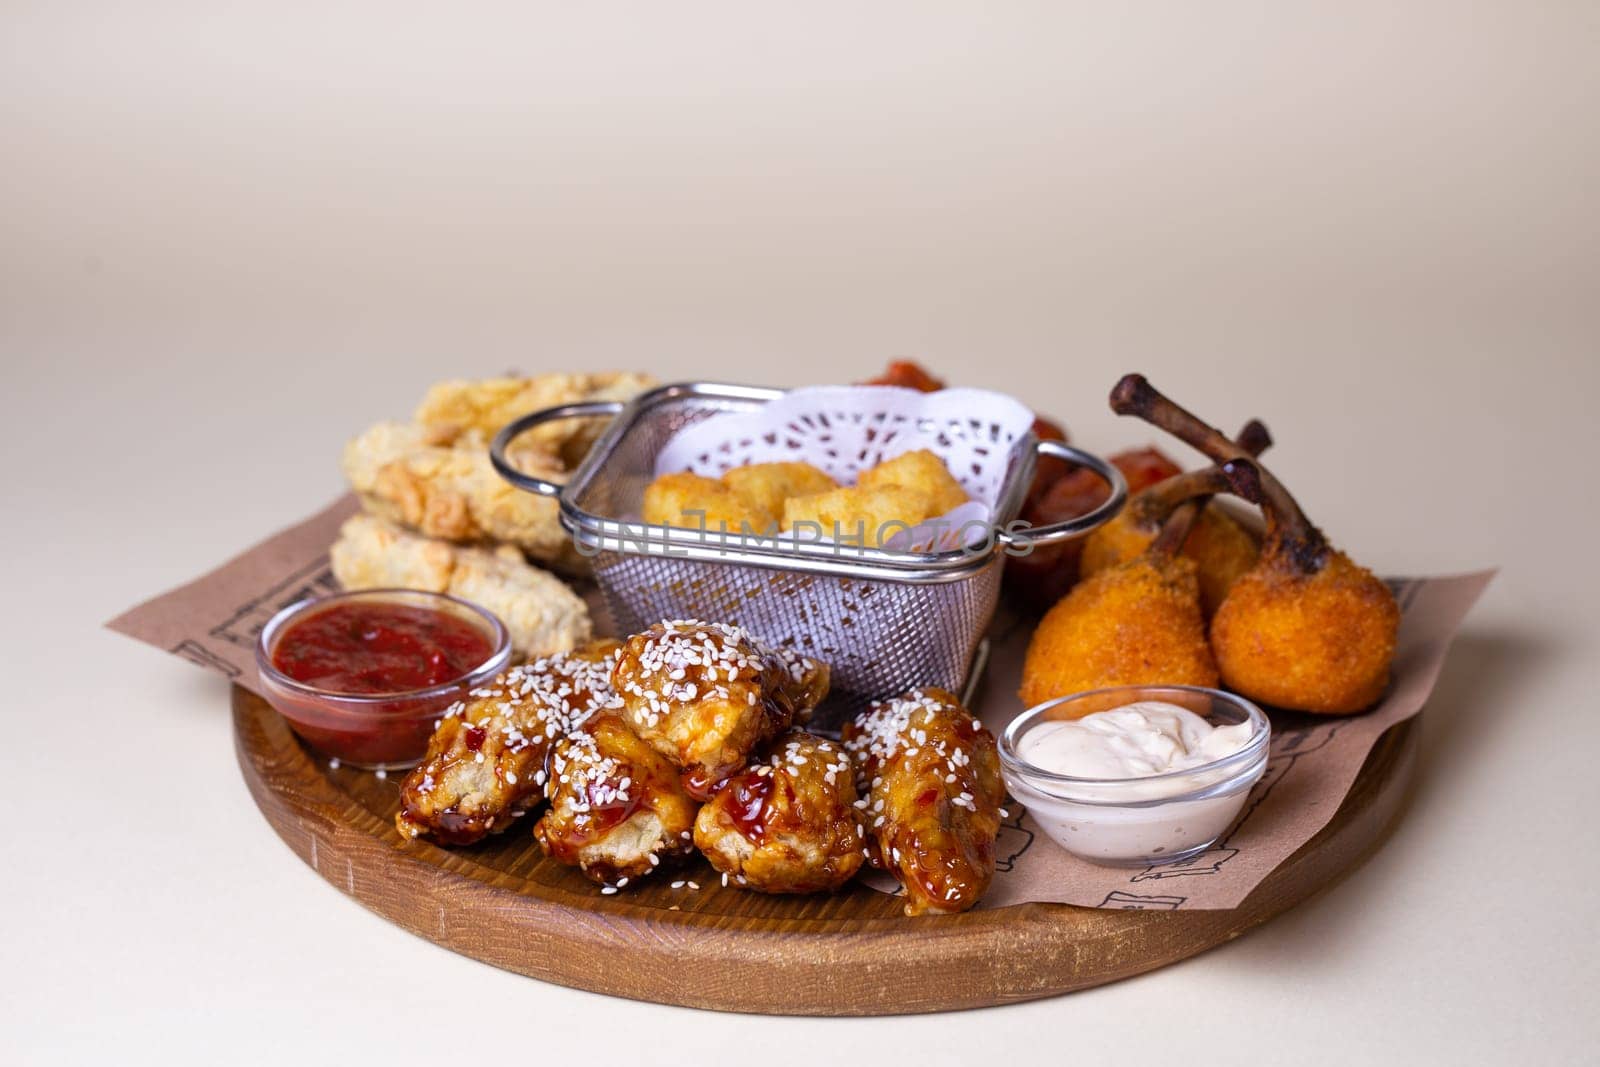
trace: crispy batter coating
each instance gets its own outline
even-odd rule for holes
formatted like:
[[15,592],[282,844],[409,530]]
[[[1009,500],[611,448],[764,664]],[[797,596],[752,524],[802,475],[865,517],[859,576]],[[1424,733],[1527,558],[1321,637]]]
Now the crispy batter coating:
[[582,727],[558,741],[550,755],[546,792],[550,805],[533,830],[546,855],[579,869],[594,882],[618,888],[655,870],[661,863],[692,853],[693,828],[698,805],[682,788],[675,766],[635,735],[620,716],[606,710],[589,719]]
[[357,515],[347,520],[330,552],[333,573],[344,589],[405,588],[451,593],[478,604],[499,617],[509,630],[513,647],[520,656],[531,657],[569,650],[591,637],[591,620],[585,602],[558,578],[529,564],[517,550],[507,545],[493,551],[420,537],[372,515]]
[[803,722],[827,691],[827,666],[785,650],[768,648],[737,626],[693,620],[664,621],[627,640],[615,669],[612,684],[623,701],[623,715],[639,736],[683,770],[690,791],[704,799],[716,785],[742,768],[751,752],[797,722]]
[[1306,577],[1265,557],[1262,567],[1237,581],[1212,621],[1212,643],[1225,685],[1243,695],[1276,706],[1317,713],[1344,714],[1365,710],[1379,699],[1388,685],[1401,614],[1391,590],[1380,580],[1339,551],[1330,551],[1317,573]]
[[947,512],[969,500],[965,491],[934,452],[919,450],[901,455],[861,474],[857,486],[839,487],[828,474],[809,464],[788,462],[756,464],[729,470],[716,480],[685,471],[657,477],[645,490],[641,513],[645,522],[687,528],[768,533],[806,523],[817,524],[823,538],[857,540],[873,548],[903,529]]
[[642,518],[647,523],[692,529],[723,530],[734,532],[770,533],[777,529],[777,517],[736,492],[723,482],[686,471],[659,476],[645,490],[642,503]]
[[944,514],[970,499],[936,454],[924,449],[904,454],[861,473],[856,485],[785,499],[782,511],[782,529],[791,531],[804,522],[818,525],[824,539],[858,541],[868,547],[877,547],[906,528]]
[[931,510],[928,517],[941,515],[967,502],[970,498],[958,480],[952,476],[944,462],[931,451],[924,449],[905,453],[861,473],[857,481],[858,487],[869,488],[897,485],[927,498]]
[[853,877],[864,861],[863,832],[856,804],[855,770],[842,746],[796,729],[778,737],[766,760],[749,767],[723,783],[696,816],[695,843],[714,868],[742,887],[773,894],[833,891]]
[[792,530],[803,523],[813,523],[820,527],[821,537],[833,540],[842,538],[860,542],[868,547],[876,547],[906,529],[941,514],[931,497],[921,490],[893,484],[868,487],[852,486],[786,501],[782,524],[783,530]]
[[[469,433],[486,442],[513,419],[538,410],[576,402],[599,400],[627,400],[658,383],[651,376],[627,372],[602,372],[444,381],[431,386],[412,420],[449,440]],[[560,459],[568,468],[578,465],[607,421],[603,419],[572,420],[547,423],[531,430],[517,442],[521,447],[534,447]]]
[[1183,558],[1152,560],[1148,554],[1099,572],[1079,583],[1041,619],[1026,653],[1020,696],[1028,705],[1086,690],[1119,685],[1156,684],[1216,686],[1219,674],[1205,635],[1195,563]]
[[[475,431],[446,439],[417,424],[386,422],[373,427],[346,445],[342,464],[347,478],[368,511],[426,536],[462,543],[492,541],[513,544],[537,561],[581,574],[584,565],[559,522],[559,506],[555,500],[516,489],[495,471],[488,455],[487,440]],[[557,457],[539,448],[520,444],[507,455],[518,468],[558,483],[566,481],[566,467]]]
[[[1259,545],[1256,537],[1220,508],[1213,504],[1201,510],[1182,548],[1182,554],[1196,563],[1202,609],[1208,619],[1214,614],[1235,582],[1255,566],[1259,558]],[[1140,524],[1131,510],[1125,510],[1089,534],[1085,540],[1080,565],[1081,574],[1086,577],[1143,554],[1158,533]]]
[[892,873],[906,889],[906,915],[960,912],[975,906],[995,873],[995,842],[999,829],[1004,793],[995,738],[946,690],[929,687],[874,704],[845,726],[844,741],[857,766],[870,862]]
[[837,488],[837,483],[826,473],[812,465],[801,462],[775,462],[749,465],[731,469],[721,476],[720,481],[737,495],[762,513],[775,519],[783,513],[785,500],[822,492]]
[[609,679],[619,642],[603,639],[570,653],[560,653],[508,670],[447,710],[438,722],[423,761],[411,771],[400,787],[401,809],[394,820],[398,831],[407,838],[427,836],[444,845],[467,845],[506,828],[520,815],[544,801],[545,760],[553,743],[585,722],[595,711],[614,701]]

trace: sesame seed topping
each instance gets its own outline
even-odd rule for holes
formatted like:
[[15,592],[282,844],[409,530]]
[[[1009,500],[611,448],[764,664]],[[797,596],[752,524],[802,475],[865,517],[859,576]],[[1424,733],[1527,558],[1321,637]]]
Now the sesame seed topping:
[[747,707],[759,706],[775,674],[799,681],[817,666],[811,661],[788,650],[768,647],[738,626],[684,619],[664,620],[630,639],[626,654],[621,657],[615,681],[631,719],[643,730],[653,730],[685,704],[710,699],[741,703]]

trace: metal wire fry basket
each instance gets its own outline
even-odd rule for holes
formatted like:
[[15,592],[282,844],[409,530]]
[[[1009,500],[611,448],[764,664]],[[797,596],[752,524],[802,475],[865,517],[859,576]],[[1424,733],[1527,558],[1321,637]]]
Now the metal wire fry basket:
[[[719,532],[643,525],[639,517],[644,490],[656,476],[655,460],[670,439],[686,427],[724,413],[747,412],[784,395],[783,390],[711,383],[685,383],[661,387],[627,402],[608,401],[571,404],[529,414],[504,427],[490,447],[499,474],[521,489],[558,499],[562,522],[580,552],[591,558],[596,579],[618,632],[632,633],[663,619],[691,618],[736,623],[761,639],[825,660],[832,668],[833,692],[813,722],[830,730],[871,701],[917,686],[940,686],[960,693],[996,607],[1005,555],[1082,536],[1114,515],[1123,504],[1127,488],[1117,468],[1086,451],[1026,434],[1011,446],[1003,486],[991,516],[996,532],[984,545],[929,552],[905,552],[821,542],[719,536]],[[1007,530],[1021,507],[1039,455],[1056,456],[1091,469],[1112,488],[1107,502],[1088,515],[1048,526]],[[613,415],[611,423],[565,486],[528,475],[509,464],[505,453],[516,437],[545,421]],[[918,425],[919,445],[939,454],[940,425]]]

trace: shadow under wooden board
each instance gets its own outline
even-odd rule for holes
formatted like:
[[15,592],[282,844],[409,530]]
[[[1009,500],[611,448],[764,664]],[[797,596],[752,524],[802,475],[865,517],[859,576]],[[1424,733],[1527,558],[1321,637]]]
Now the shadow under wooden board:
[[906,919],[898,899],[856,884],[832,896],[772,897],[726,888],[700,858],[674,877],[695,880],[700,888],[670,888],[671,879],[649,880],[609,897],[574,871],[543,857],[531,834],[521,826],[475,847],[452,850],[402,840],[393,827],[398,781],[348,769],[333,770],[299,743],[280,716],[258,697],[236,686],[232,702],[238,760],[253,798],[281,838],[330,884],[405,929],[461,954],[538,979],[612,995],[717,1010],[806,1015],[881,1015],[979,1007],[1045,997],[1111,982],[1176,962],[1226,942],[1325,888],[1376,848],[1403,807],[1420,733],[1416,717],[1393,726],[1375,745],[1346,801],[1324,829],[1263,882],[1240,907],[1229,911],[1123,911],[1034,903],[941,917]]

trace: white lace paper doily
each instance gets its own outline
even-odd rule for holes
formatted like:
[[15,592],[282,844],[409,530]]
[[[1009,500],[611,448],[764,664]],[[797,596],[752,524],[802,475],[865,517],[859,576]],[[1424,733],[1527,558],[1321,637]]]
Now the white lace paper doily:
[[[1014,398],[986,390],[954,388],[931,393],[891,386],[797,388],[753,411],[714,416],[678,432],[656,456],[655,475],[689,471],[712,479],[735,467],[772,462],[806,462],[821,469],[842,485],[853,485],[862,472],[907,452],[925,448],[938,455],[972,500],[916,530],[897,534],[885,543],[884,548],[923,551],[957,547],[964,529],[967,541],[983,539],[977,528],[987,525],[1003,487],[1013,445],[1031,429],[1034,413]],[[943,531],[936,542],[933,531]]]

